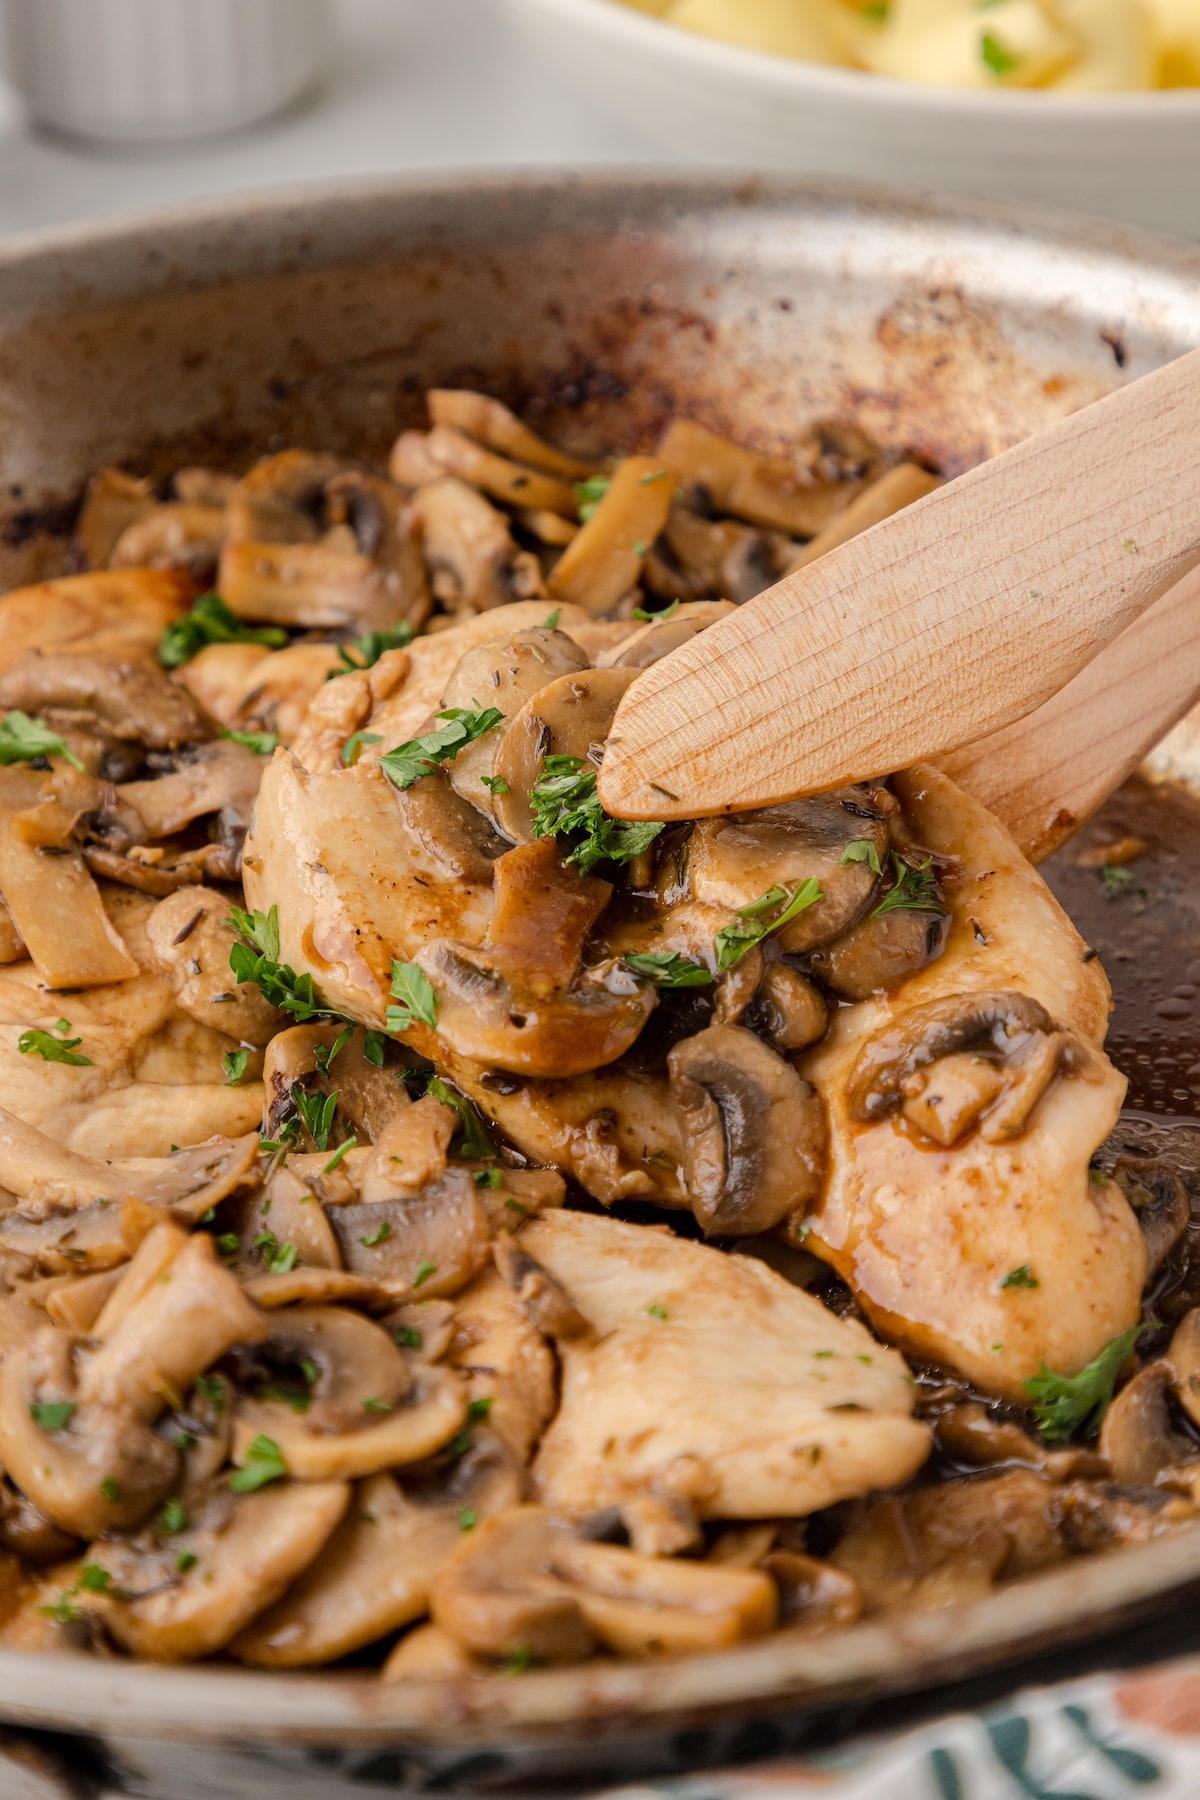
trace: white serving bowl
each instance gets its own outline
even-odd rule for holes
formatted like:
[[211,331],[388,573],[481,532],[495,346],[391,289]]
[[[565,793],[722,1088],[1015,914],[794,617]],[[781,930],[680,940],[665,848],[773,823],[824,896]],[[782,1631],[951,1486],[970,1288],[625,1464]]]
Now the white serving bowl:
[[530,46],[601,110],[665,148],[695,160],[901,182],[1060,206],[1200,237],[1200,88],[1090,96],[1010,89],[980,92],[929,87],[760,53],[699,36],[612,0],[499,0]]

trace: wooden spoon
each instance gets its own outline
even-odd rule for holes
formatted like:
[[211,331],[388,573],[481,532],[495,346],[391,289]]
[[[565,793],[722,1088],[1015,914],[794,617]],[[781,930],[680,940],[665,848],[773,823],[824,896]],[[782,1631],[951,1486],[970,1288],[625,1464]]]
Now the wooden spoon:
[[600,800],[616,816],[667,820],[755,807],[934,759],[1003,729],[1046,702],[1200,560],[1200,352],[1194,352],[1053,425],[804,567],[644,672],[619,707],[600,776]]
[[1004,822],[1030,860],[1038,863],[1054,852],[1132,772],[1164,734],[1200,700],[1200,572],[1193,572],[1169,591],[1050,700],[1030,714],[989,737],[940,759],[943,770],[987,805]]

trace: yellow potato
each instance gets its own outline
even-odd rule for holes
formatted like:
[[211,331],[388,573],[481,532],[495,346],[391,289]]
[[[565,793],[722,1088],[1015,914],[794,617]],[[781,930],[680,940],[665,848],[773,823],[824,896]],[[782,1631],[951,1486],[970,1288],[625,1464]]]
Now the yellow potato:
[[1077,35],[1081,46],[1079,57],[1051,84],[1059,91],[1089,93],[1151,88],[1157,85],[1157,45],[1151,17],[1143,0],[1057,0],[1057,11],[1063,23]]
[[941,86],[983,89],[999,85],[1028,87],[1045,85],[1075,61],[1082,45],[1075,34],[1062,28],[1036,0],[1004,0],[983,10],[963,0],[894,0],[887,26],[864,52],[869,67],[879,74]]
[[1195,0],[1146,0],[1159,43],[1158,84],[1165,87],[1200,85],[1200,4]]
[[850,34],[854,21],[840,17],[828,0],[674,0],[666,15],[671,22],[689,30],[748,48],[825,64],[844,63],[851,59]]

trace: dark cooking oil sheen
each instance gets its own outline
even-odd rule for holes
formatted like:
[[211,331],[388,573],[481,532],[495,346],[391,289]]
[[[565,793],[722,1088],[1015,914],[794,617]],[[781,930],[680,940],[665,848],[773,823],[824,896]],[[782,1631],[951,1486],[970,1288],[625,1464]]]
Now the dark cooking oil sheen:
[[[1088,944],[1099,953],[1112,986],[1115,1006],[1105,1049],[1131,1085],[1125,1106],[1136,1114],[1200,1120],[1200,801],[1173,788],[1155,787],[1138,778],[1126,784],[1085,828],[1041,870]],[[1148,847],[1118,875],[1087,863],[1091,853],[1130,838],[1143,840]]]

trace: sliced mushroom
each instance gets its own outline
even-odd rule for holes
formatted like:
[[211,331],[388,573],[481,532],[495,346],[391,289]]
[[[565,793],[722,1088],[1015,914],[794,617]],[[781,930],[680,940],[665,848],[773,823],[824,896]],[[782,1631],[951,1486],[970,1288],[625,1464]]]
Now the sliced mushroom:
[[43,981],[51,990],[101,986],[132,979],[139,972],[137,963],[109,917],[95,882],[71,836],[72,816],[50,798],[19,810],[5,810],[6,783],[0,783],[0,888],[10,918]]
[[[877,887],[871,864],[878,866],[888,847],[886,803],[895,803],[862,789],[849,789],[745,813],[699,821],[689,840],[687,869],[692,892],[699,901],[735,912],[761,899],[772,887],[782,887],[790,893],[806,880],[817,880],[821,896],[778,934],[779,947],[785,952],[799,954],[841,936],[859,917]],[[861,860],[849,860],[849,846],[857,841],[867,844]]]
[[1187,1189],[1179,1175],[1166,1163],[1152,1158],[1124,1155],[1117,1158],[1113,1170],[1113,1177],[1134,1210],[1146,1241],[1148,1280],[1156,1274],[1186,1231],[1191,1220],[1191,1204]]
[[622,1055],[636,1039],[657,1001],[653,991],[614,966],[593,972],[588,971],[570,988],[544,996],[516,983],[515,958],[504,953],[436,939],[419,951],[415,960],[439,996],[438,1036],[459,1056],[491,1068],[529,1076],[564,1077],[602,1068]]
[[1023,1465],[1040,1471],[1053,1480],[1103,1477],[1108,1469],[1103,1457],[1079,1445],[1053,1451],[1013,1422],[974,1401],[953,1406],[936,1417],[936,1438],[941,1453],[953,1462],[973,1468]]
[[540,1334],[556,1342],[581,1340],[594,1336],[593,1329],[565,1288],[518,1243],[506,1237],[499,1237],[494,1247],[496,1268]]
[[113,1604],[105,1617],[108,1631],[125,1650],[144,1660],[173,1663],[204,1658],[221,1650],[260,1613],[269,1608],[317,1558],[339,1524],[351,1500],[351,1488],[342,1481],[278,1484],[234,1498],[225,1483],[214,1487],[197,1506],[186,1530],[165,1538],[151,1530],[139,1538],[97,1545],[95,1557],[110,1573],[114,1586],[133,1597]]
[[774,1580],[779,1596],[779,1624],[792,1628],[825,1629],[848,1626],[857,1622],[862,1610],[862,1601],[857,1582],[844,1571],[808,1555],[781,1548],[764,1557],[760,1566]]
[[[449,1168],[417,1194],[330,1209],[329,1216],[347,1268],[388,1284],[396,1300],[418,1290],[433,1296],[456,1292],[487,1263],[492,1237],[471,1175],[460,1166]],[[396,1165],[396,1186],[403,1182],[410,1170],[402,1163]]]
[[486,1407],[489,1427],[524,1466],[557,1407],[557,1372],[553,1354],[519,1298],[495,1269],[486,1269],[457,1297],[453,1318],[453,1335],[444,1360],[467,1379],[471,1402]]
[[778,580],[780,559],[771,536],[730,519],[712,520],[704,518],[676,495],[663,533],[646,566],[644,580],[652,592],[666,600],[699,601],[715,597],[740,606]]
[[499,836],[487,816],[452,786],[445,772],[436,769],[404,790],[396,792],[396,803],[406,829],[426,854],[429,863],[442,877],[484,883],[491,881],[494,864],[507,847],[506,840]]
[[488,1665],[465,1650],[457,1641],[439,1627],[432,1624],[424,1624],[406,1633],[389,1656],[381,1672],[381,1681],[386,1684],[423,1680],[443,1680],[487,1672]]
[[560,514],[572,520],[577,516],[574,484],[509,459],[479,445],[460,431],[445,425],[435,425],[425,440],[425,452],[443,471],[460,478],[505,504],[515,507],[543,509]]
[[715,601],[704,601],[681,606],[667,617],[646,623],[612,650],[601,655],[598,666],[645,669],[690,640],[733,609],[730,603]]
[[454,1108],[428,1094],[399,1111],[379,1135],[359,1176],[359,1197],[366,1203],[385,1201],[399,1195],[418,1195],[445,1174],[450,1145],[460,1122]]
[[498,859],[494,867],[495,906],[489,932],[490,946],[503,951],[530,994],[542,996],[570,987],[579,972],[585,941],[612,896],[612,885],[593,876],[584,876],[566,864],[554,838],[546,838],[512,849]]
[[644,560],[667,520],[675,484],[674,476],[662,462],[648,457],[629,457],[619,463],[596,509],[564,552],[550,576],[549,587],[554,598],[581,606],[594,616],[611,612],[628,592],[636,587]]
[[694,1213],[708,1235],[747,1235],[772,1229],[797,1206],[806,1206],[821,1189],[827,1135],[820,1103],[813,1089],[784,1060],[743,1027],[716,1025],[674,1046],[668,1057],[672,1098],[680,1118],[684,1139],[687,1189]]
[[226,532],[225,508],[191,502],[176,501],[157,505],[131,522],[121,533],[111,551],[109,562],[112,568],[135,567],[178,568],[193,574],[198,581],[212,579]]
[[450,427],[477,440],[498,453],[570,482],[582,481],[597,466],[592,462],[581,461],[546,443],[505,406],[495,398],[465,389],[431,389],[426,396],[430,414],[435,425]]
[[[658,457],[680,480],[722,512],[730,513],[765,528],[809,538],[825,528],[834,516],[846,508],[861,488],[861,479],[842,468],[822,467],[818,456],[826,447],[818,442],[802,447],[794,460],[749,451],[688,420],[676,419],[668,426],[658,446]],[[863,442],[863,458],[870,456],[870,447]]]
[[175,834],[199,818],[232,808],[245,824],[258,791],[264,765],[262,759],[246,746],[225,739],[191,748],[176,759],[174,770],[155,779],[122,783],[117,792],[123,805],[132,807],[141,820],[147,837],[155,839]]
[[293,1305],[353,1304],[373,1313],[386,1313],[394,1303],[387,1288],[367,1277],[336,1268],[297,1265],[284,1274],[271,1273],[254,1276],[244,1283],[247,1297],[264,1310],[272,1312]]
[[1127,1382],[1106,1409],[1097,1446],[1119,1484],[1132,1488],[1174,1485],[1186,1473],[1188,1490],[1200,1477],[1200,1443],[1174,1425],[1170,1403],[1176,1388],[1176,1370],[1170,1361],[1161,1358],[1142,1369]]
[[194,1219],[228,1195],[245,1180],[256,1162],[258,1143],[255,1134],[236,1140],[216,1138],[164,1158],[144,1158],[110,1162],[87,1158],[61,1146],[12,1115],[0,1109],[0,1187],[20,1197],[29,1215],[54,1207],[83,1207],[95,1202],[111,1205],[115,1200],[137,1198],[152,1206],[173,1207],[183,1218]]
[[770,1579],[759,1571],[645,1557],[627,1549],[580,1540],[566,1521],[540,1508],[517,1508],[479,1526],[438,1573],[432,1587],[433,1621],[477,1655],[500,1658],[523,1654],[537,1661],[570,1662],[585,1658],[597,1640],[621,1654],[647,1656],[726,1647],[769,1631],[776,1622],[776,1594]]
[[537,559],[516,545],[505,517],[470,484],[437,471],[439,477],[418,487],[413,506],[421,527],[422,543],[434,596],[450,612],[470,615],[543,594],[545,590]]
[[79,546],[90,569],[106,569],[115,546],[125,531],[154,508],[155,500],[151,484],[118,468],[106,466],[95,473],[88,483],[76,530]]
[[[951,1144],[977,1121],[987,1142],[1020,1136],[1035,1105],[1058,1075],[1087,1071],[1091,1055],[1081,1040],[1057,1031],[1044,1006],[1020,993],[974,993],[926,1003],[907,1012],[898,1024],[863,1046],[849,1079],[848,1098],[851,1115],[865,1123],[901,1109],[941,1142]],[[945,1096],[935,1091],[934,1084],[945,1085]]]
[[808,966],[840,997],[856,1002],[895,988],[942,955],[949,929],[949,915],[897,908],[884,914],[872,913],[840,937],[812,952]]
[[0,668],[6,668],[28,654],[75,647],[79,652],[121,657],[153,657],[163,630],[189,605],[194,591],[188,578],[178,571],[125,570],[64,577],[13,590],[0,597]]
[[311,1404],[300,1414],[286,1401],[259,1398],[240,1401],[235,1424],[235,1459],[242,1462],[255,1438],[267,1436],[278,1445],[289,1473],[300,1482],[352,1479],[423,1460],[444,1446],[463,1425],[462,1384],[449,1373],[422,1365],[409,1366],[387,1333],[369,1319],[340,1307],[298,1306],[269,1315],[269,1330],[259,1354],[275,1367],[314,1365],[318,1374],[310,1385]]
[[502,831],[516,842],[528,842],[533,836],[533,817],[529,793],[540,775],[546,756],[577,756],[590,770],[597,767],[620,700],[636,677],[636,669],[591,669],[557,677],[529,699],[509,721],[496,747],[493,764],[495,775],[504,781],[507,791],[494,793],[491,806]]
[[154,908],[146,924],[146,937],[157,964],[171,981],[179,1007],[193,1019],[246,1045],[267,1045],[281,1025],[283,1016],[266,1001],[257,985],[235,982],[230,969],[230,953],[237,938],[228,922],[229,902],[213,889],[196,885],[164,899]]
[[[396,1069],[371,1060],[366,1053],[366,1039],[362,1030],[336,1023],[293,1026],[271,1038],[264,1057],[263,1078],[266,1095],[264,1135],[275,1139],[288,1121],[299,1118],[293,1090],[300,1086],[307,1094],[336,1095],[336,1119],[347,1135],[353,1134],[362,1145],[383,1138],[393,1121],[408,1110],[409,1101]],[[336,1133],[330,1140],[333,1146],[339,1142]],[[326,1065],[323,1073],[318,1058]]]
[[238,1272],[245,1279],[274,1271],[277,1265],[298,1264],[316,1269],[341,1270],[342,1258],[325,1210],[312,1190],[289,1163],[273,1169],[262,1192],[247,1200],[236,1223],[239,1240]]
[[[587,659],[571,638],[559,630],[536,626],[470,648],[457,664],[445,688],[443,707],[469,710],[496,709],[509,718],[558,676],[581,673],[587,666]],[[457,792],[483,812],[493,811],[493,792],[483,785],[483,777],[492,778],[500,734],[493,730],[458,752],[446,773]]]
[[[220,725],[229,730],[274,732],[282,744],[291,744],[301,732],[310,706],[323,689],[329,677],[344,672],[336,647],[328,643],[299,642],[276,652],[254,644],[219,644],[207,646],[180,670],[178,679]],[[256,770],[261,776],[262,764],[256,759]]]
[[271,1669],[316,1666],[335,1661],[426,1615],[433,1574],[479,1521],[520,1502],[520,1474],[495,1444],[475,1448],[431,1480],[402,1487],[389,1472],[369,1477],[356,1488],[348,1512],[324,1551],[281,1600],[235,1640],[231,1654],[252,1666]]
[[773,961],[767,964],[751,1003],[751,1023],[778,1050],[785,1053],[797,1051],[819,1041],[825,1033],[829,1017],[829,1009],[823,997],[811,980],[783,961]]
[[189,696],[146,659],[118,660],[68,650],[45,653],[32,652],[7,666],[0,675],[0,709],[19,709],[31,713],[55,713],[96,720],[114,738],[144,743],[150,749],[165,750],[207,737],[210,731]]
[[1200,1309],[1193,1308],[1180,1321],[1174,1332],[1168,1352],[1168,1359],[1174,1368],[1176,1378],[1175,1389],[1176,1397],[1193,1424],[1200,1425]]

